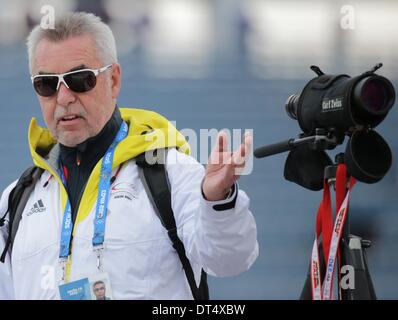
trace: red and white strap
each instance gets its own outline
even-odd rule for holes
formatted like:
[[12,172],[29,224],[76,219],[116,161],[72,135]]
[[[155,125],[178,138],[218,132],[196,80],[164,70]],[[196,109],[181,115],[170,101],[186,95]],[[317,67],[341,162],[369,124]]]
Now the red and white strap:
[[[342,234],[343,228],[347,214],[350,194],[350,192],[356,181],[355,179],[351,177],[349,187],[345,195],[347,181],[346,174],[346,168],[344,164],[339,164],[336,175],[336,210],[337,212],[335,222],[332,229],[332,210],[330,196],[330,190],[327,181],[324,181],[324,188],[323,197],[318,211],[316,225],[316,235],[312,251],[310,269],[312,296],[314,300],[328,300],[333,299],[333,279],[336,259],[339,255],[339,245]],[[322,233],[322,242],[326,268],[326,273],[324,281],[322,286],[318,247],[318,241]]]

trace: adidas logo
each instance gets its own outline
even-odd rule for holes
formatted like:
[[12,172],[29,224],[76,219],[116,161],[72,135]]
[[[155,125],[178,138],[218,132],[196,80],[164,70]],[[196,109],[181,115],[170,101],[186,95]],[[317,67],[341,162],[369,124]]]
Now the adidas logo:
[[37,201],[36,201],[33,206],[27,214],[27,216],[29,216],[35,213],[40,213],[45,211],[46,209],[46,208],[43,203],[41,199]]

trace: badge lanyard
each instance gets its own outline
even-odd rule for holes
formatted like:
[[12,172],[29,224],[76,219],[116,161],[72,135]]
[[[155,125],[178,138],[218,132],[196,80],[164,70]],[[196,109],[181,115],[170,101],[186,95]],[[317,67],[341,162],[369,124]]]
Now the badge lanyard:
[[[347,215],[350,193],[356,181],[353,177],[350,177],[348,190],[345,194],[347,184],[346,167],[344,164],[340,164],[337,169],[335,187],[336,185],[336,216],[334,225],[332,228],[332,213],[331,200],[329,186],[325,179],[324,186],[323,198],[317,214],[316,223],[316,235],[312,250],[310,269],[312,296],[314,300],[326,300],[333,299],[333,279],[336,261],[339,251],[338,249],[345,221]],[[326,272],[324,282],[322,287],[318,248],[318,240],[321,234],[326,267]]]
[[[127,136],[128,130],[127,123],[123,122],[114,140],[108,149],[103,158],[101,166],[100,177],[98,187],[98,192],[95,216],[94,225],[94,233],[92,241],[93,248],[97,255],[97,268],[100,269],[101,265],[101,255],[103,247],[105,232],[106,213],[109,197],[110,181],[111,177],[113,160],[115,149],[119,142],[123,140]],[[70,250],[71,240],[73,228],[71,207],[69,199],[67,199],[62,224],[59,260],[62,270],[62,281],[65,282],[66,274],[66,268],[69,257],[71,253]],[[63,184],[66,188],[66,180],[63,170],[58,170]]]

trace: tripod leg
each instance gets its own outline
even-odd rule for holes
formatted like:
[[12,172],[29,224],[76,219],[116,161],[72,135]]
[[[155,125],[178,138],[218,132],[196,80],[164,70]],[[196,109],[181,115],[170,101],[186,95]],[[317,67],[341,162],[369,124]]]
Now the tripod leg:
[[371,301],[372,300],[376,300],[377,298],[374,288],[369,271],[368,266],[366,254],[365,250],[363,250],[363,255],[365,268],[366,272],[366,276],[368,280],[368,284],[370,296]]
[[312,300],[311,284],[310,275],[310,267],[309,267],[306,280],[305,281],[304,286],[300,295],[300,300]]
[[341,284],[342,300],[372,300],[376,299],[376,296],[373,285],[368,268],[364,246],[370,246],[370,242],[364,241],[359,237],[351,235],[350,234],[348,246],[346,241],[342,241],[340,246],[341,254],[341,261],[342,267],[347,266],[354,274],[354,282],[349,284],[348,286]]

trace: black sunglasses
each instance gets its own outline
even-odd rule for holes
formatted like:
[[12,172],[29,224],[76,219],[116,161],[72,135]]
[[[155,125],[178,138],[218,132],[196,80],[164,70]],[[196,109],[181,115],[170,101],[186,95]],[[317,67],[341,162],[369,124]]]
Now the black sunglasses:
[[61,74],[41,74],[34,76],[30,76],[35,90],[40,96],[49,97],[54,95],[58,90],[62,82],[69,89],[75,92],[79,93],[86,92],[94,88],[97,81],[96,77],[101,73],[111,68],[112,64],[103,67],[98,69],[83,69],[69,72]]

